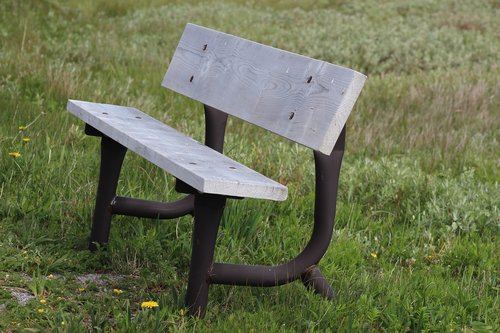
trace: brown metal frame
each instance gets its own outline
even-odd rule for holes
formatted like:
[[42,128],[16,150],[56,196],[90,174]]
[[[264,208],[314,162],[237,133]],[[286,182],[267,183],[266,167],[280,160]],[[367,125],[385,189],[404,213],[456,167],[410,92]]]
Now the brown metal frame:
[[[331,240],[335,219],[337,188],[343,154],[345,146],[345,127],[343,130],[331,154],[325,155],[319,152],[314,152],[316,181],[314,216],[314,225],[311,239],[303,251],[294,259],[286,263],[275,266],[244,265],[221,263],[214,263],[213,258],[217,234],[227,197],[219,195],[200,193],[180,180],[176,181],[176,191],[189,194],[178,201],[167,203],[116,196],[116,188],[123,160],[127,149],[87,124],[85,131],[87,135],[101,136],[101,166],[89,248],[93,252],[99,245],[104,247],[108,240],[112,215],[126,215],[162,219],[171,219],[189,214],[194,215],[194,226],[192,238],[192,250],[188,286],[186,296],[186,304],[192,316],[203,317],[207,307],[209,284],[219,284],[268,287],[285,284],[301,278],[305,286],[313,290],[318,294],[328,299],[334,298],[334,292],[317,265],[325,253]],[[206,145],[222,153],[227,116],[227,114],[205,105],[205,116],[206,124],[205,141]]]

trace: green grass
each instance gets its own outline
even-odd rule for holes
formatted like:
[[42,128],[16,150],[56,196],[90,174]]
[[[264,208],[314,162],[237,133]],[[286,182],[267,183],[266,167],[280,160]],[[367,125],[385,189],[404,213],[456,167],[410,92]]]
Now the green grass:
[[[500,135],[499,2],[493,0],[463,1],[439,0],[397,1],[290,0],[268,1],[123,1],[0,1],[0,247],[0,331],[138,331],[290,332],[355,331],[378,332],[430,331],[499,332],[499,261]],[[339,295],[333,303],[320,299],[296,283],[276,288],[211,287],[207,317],[200,321],[184,316],[183,304],[190,254],[191,218],[163,221],[115,217],[108,251],[91,254],[86,250],[98,170],[98,139],[83,135],[83,124],[64,110],[68,98],[132,105],[199,139],[203,137],[201,105],[162,89],[159,85],[186,22],[193,22],[284,49],[347,66],[370,76],[349,120],[347,148],[341,175],[334,239],[320,266]],[[276,264],[292,258],[305,246],[312,227],[313,171],[311,151],[232,118],[227,130],[226,151],[233,158],[289,186],[290,198],[281,204],[256,200],[231,201],[226,210],[216,252],[217,261]],[[171,177],[132,153],[126,159],[118,191],[121,195],[167,201],[177,198]],[[141,301],[156,300],[160,308],[141,311]],[[27,304],[21,305],[13,295],[24,295]],[[84,280],[92,273],[100,274],[102,279]],[[20,152],[19,158],[9,157],[9,152]]]

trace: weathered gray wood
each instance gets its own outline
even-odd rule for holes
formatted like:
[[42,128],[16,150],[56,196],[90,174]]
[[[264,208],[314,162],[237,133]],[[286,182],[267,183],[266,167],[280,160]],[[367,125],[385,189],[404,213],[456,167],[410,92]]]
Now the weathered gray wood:
[[280,184],[196,141],[178,132],[172,128],[134,108],[72,100],[68,100],[67,110],[104,134],[150,161],[201,192],[240,197],[248,197],[275,200],[285,200],[287,196],[287,188]]
[[366,76],[358,72],[346,68],[274,48],[227,34],[188,23],[185,29],[163,81],[163,86],[213,107],[269,130],[325,154],[330,154],[341,131],[364,84]]

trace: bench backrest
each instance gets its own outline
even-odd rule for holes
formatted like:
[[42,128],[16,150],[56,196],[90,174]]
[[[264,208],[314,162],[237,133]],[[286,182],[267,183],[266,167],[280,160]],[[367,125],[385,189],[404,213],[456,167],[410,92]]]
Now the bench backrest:
[[264,128],[313,149],[329,155],[363,86],[366,76],[353,70],[271,47],[193,24],[188,24],[173,56],[162,84],[165,87],[227,113]]

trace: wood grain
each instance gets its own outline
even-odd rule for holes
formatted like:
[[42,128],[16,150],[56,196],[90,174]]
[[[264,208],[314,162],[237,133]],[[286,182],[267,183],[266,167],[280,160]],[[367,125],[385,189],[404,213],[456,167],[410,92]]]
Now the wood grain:
[[69,100],[67,106],[68,111],[109,137],[145,158],[201,192],[240,197],[248,197],[281,201],[287,198],[287,188],[280,184],[190,138],[159,121],[134,108],[107,104],[94,103],[74,100]]
[[278,49],[220,32],[188,23],[185,29],[163,81],[163,86],[249,122],[257,125],[289,139],[326,154],[330,154],[364,84],[366,76],[350,69]]

